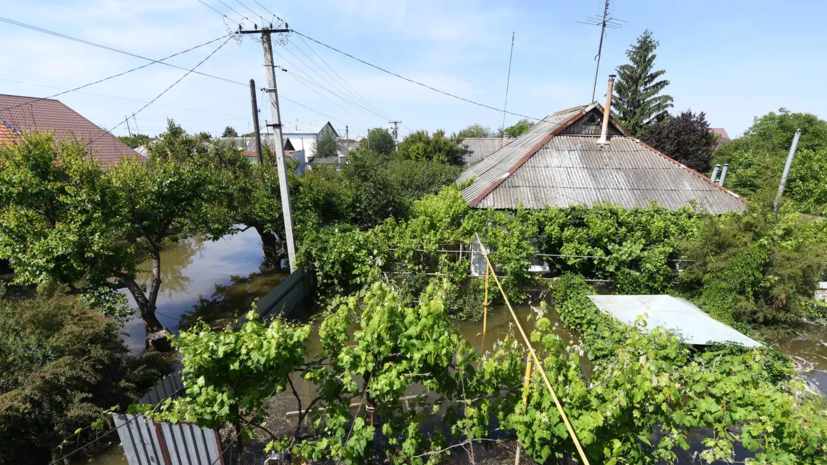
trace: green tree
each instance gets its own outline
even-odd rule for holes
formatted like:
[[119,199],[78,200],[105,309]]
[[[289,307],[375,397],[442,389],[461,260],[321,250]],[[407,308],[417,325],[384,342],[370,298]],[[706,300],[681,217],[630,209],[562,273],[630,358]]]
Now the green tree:
[[642,141],[648,144],[677,161],[703,174],[709,171],[711,158],[716,146],[716,136],[709,131],[709,123],[705,120],[705,113],[693,114],[690,110],[662,121],[651,124],[644,128],[640,137]]
[[238,135],[236,131],[233,127],[229,126],[227,126],[224,130],[221,137],[225,138],[232,137],[238,137]]
[[646,30],[637,40],[626,53],[630,63],[622,65],[617,68],[618,77],[614,85],[613,110],[622,126],[634,136],[639,137],[644,126],[666,119],[673,100],[671,96],[662,93],[669,84],[669,80],[657,80],[665,74],[664,70],[654,71],[655,51],[660,43],[652,37],[651,31]]
[[381,128],[368,129],[368,135],[359,142],[359,149],[368,150],[380,155],[390,155],[395,149],[395,142],[392,136],[387,129]]
[[447,137],[443,130],[437,130],[431,137],[425,129],[408,134],[399,144],[399,154],[403,159],[416,160],[424,160],[457,165],[461,164],[462,158],[462,149],[456,137]]
[[[123,410],[150,388],[169,370],[169,364],[155,354],[131,356],[121,339],[122,326],[76,300],[71,301],[36,298],[31,300],[12,301],[0,299],[0,388],[0,463],[43,465],[93,440],[103,428],[112,429],[109,408],[116,406]],[[94,450],[99,443],[86,450]],[[76,460],[82,453],[72,456]]]
[[500,129],[498,132],[497,137],[502,137],[504,133],[513,138],[519,137],[526,132],[536,124],[526,119],[521,119],[515,124],[504,129]]
[[315,156],[318,158],[328,158],[338,156],[338,140],[334,132],[330,130],[323,130],[319,138],[315,143]]
[[[152,146],[149,160],[126,159],[105,172],[92,160],[83,144],[71,142],[54,142],[49,135],[29,135],[23,143],[0,148],[0,184],[3,188],[0,216],[0,257],[8,258],[17,272],[16,282],[38,284],[52,282],[66,287],[70,293],[86,295],[96,305],[112,311],[125,303],[124,296],[116,290],[126,287],[134,297],[147,331],[147,342],[160,351],[168,348],[165,329],[155,314],[157,298],[161,287],[161,249],[168,243],[200,233],[211,239],[225,235],[232,224],[215,202],[223,193],[215,181],[215,173],[188,161],[192,151],[204,150],[204,143],[187,135],[170,121],[169,130]],[[152,264],[150,284],[144,288],[137,280],[137,264],[148,259]]]
[[147,146],[150,140],[149,136],[141,134],[136,134],[133,136],[118,136],[119,140],[124,143],[131,148],[134,149],[140,146]]
[[477,138],[486,138],[493,137],[494,135],[490,128],[486,126],[479,124],[472,124],[466,128],[459,131],[456,136],[458,139]]
[[794,211],[819,215],[824,214],[826,206],[824,187],[827,183],[823,154],[827,149],[827,122],[812,114],[804,113],[793,113],[783,108],[756,119],[754,123],[741,137],[721,146],[713,155],[713,163],[721,164],[728,163],[729,169],[726,180],[726,186],[751,200],[771,204],[777,191],[787,156],[797,129],[802,129],[796,155],[786,187],[782,205]]

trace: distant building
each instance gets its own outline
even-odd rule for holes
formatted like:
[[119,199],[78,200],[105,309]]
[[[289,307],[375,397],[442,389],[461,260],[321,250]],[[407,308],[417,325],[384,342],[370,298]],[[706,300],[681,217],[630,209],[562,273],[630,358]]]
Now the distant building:
[[716,144],[716,149],[725,143],[731,141],[731,139],[724,128],[710,128],[710,132],[719,136],[720,136]]
[[613,203],[625,208],[648,207],[653,201],[668,209],[676,210],[694,201],[701,210],[716,214],[746,210],[746,201],[732,192],[712,182],[705,176],[685,166],[634,138],[611,117],[607,127],[605,143],[600,143],[604,110],[598,102],[576,107],[555,113],[545,118],[519,137],[462,173],[456,183],[475,180],[461,192],[470,207],[506,210],[522,207],[532,209]]
[[92,158],[103,164],[117,163],[124,157],[144,157],[112,135],[94,124],[58,100],[0,94],[0,144],[14,143],[24,134],[30,132],[48,132],[59,138],[77,140],[85,144],[90,152]]
[[463,150],[462,157],[462,165],[474,165],[508,144],[515,139],[509,138],[465,138],[460,144]]
[[[315,155],[316,142],[321,139],[322,135],[326,132],[330,132],[337,138],[340,136],[329,122],[295,121],[284,121],[282,124],[282,134],[285,150],[296,151],[304,150],[307,161],[312,163]],[[272,136],[272,132],[268,135]]]

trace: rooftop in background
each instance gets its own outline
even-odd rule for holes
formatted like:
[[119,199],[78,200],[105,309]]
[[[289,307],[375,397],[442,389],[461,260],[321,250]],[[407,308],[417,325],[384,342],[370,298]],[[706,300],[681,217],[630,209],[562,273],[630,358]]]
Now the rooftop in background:
[[5,95],[0,94],[0,142],[5,142],[27,132],[49,132],[60,138],[77,139],[84,143],[91,152],[93,158],[104,164],[117,163],[123,157],[141,156],[115,137],[94,124],[58,100],[44,99],[29,97]]
[[719,343],[732,342],[748,347],[758,347],[762,345],[727,325],[714,319],[694,305],[686,300],[666,295],[590,295],[589,298],[600,310],[613,316],[623,323],[634,325],[639,316],[643,316],[647,323],[647,328],[663,327],[675,334],[683,337],[686,343],[694,345],[707,345],[711,343]]
[[283,135],[315,135],[320,134],[325,127],[329,127],[338,137],[338,134],[328,121],[282,121],[282,131]]
[[717,134],[721,136],[719,140],[722,142],[730,141],[731,139],[724,128],[710,128],[710,132]]
[[705,176],[685,166],[630,136],[614,119],[610,119],[607,142],[604,146],[597,142],[602,129],[603,107],[596,102],[586,106],[580,106],[558,112],[546,117],[518,138],[462,173],[456,183],[475,181],[463,190],[463,196],[470,206],[477,208],[514,209],[521,207],[535,209],[611,203],[627,208],[648,207],[653,201],[668,209],[676,210],[695,202],[700,210],[716,214],[746,210],[746,201],[730,191],[712,182]]

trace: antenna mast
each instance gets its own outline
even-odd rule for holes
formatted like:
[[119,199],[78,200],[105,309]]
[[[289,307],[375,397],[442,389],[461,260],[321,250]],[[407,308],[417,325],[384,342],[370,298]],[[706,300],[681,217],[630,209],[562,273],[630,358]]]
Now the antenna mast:
[[501,148],[505,135],[505,122],[507,105],[509,88],[510,84],[510,74],[513,56],[513,50],[515,34],[513,30],[512,35],[512,39],[510,56],[509,63],[507,83],[503,113],[502,131],[501,144]]
[[617,23],[626,21],[611,17],[609,13],[610,7],[610,0],[605,0],[604,10],[602,16],[596,15],[590,17],[585,21],[578,21],[578,23],[590,25],[601,26],[601,32],[598,52],[595,58],[597,64],[593,88],[593,92],[591,101],[594,102],[597,81],[599,73],[600,62],[602,51],[602,47],[606,30],[607,28],[612,29],[618,29],[622,28],[622,24]]

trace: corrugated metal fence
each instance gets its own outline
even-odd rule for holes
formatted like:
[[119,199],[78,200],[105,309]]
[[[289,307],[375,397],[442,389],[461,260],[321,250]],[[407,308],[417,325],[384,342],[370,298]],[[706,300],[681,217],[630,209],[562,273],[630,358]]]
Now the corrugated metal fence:
[[176,371],[166,377],[155,387],[140,399],[140,404],[150,404],[155,405],[170,397],[172,397],[180,393],[183,389],[183,385],[180,371]]
[[113,414],[113,418],[118,431],[129,465],[211,465],[224,464],[218,432],[207,428],[199,428],[192,424],[179,423],[174,425],[163,422],[156,422],[144,416],[137,416],[125,414]]

